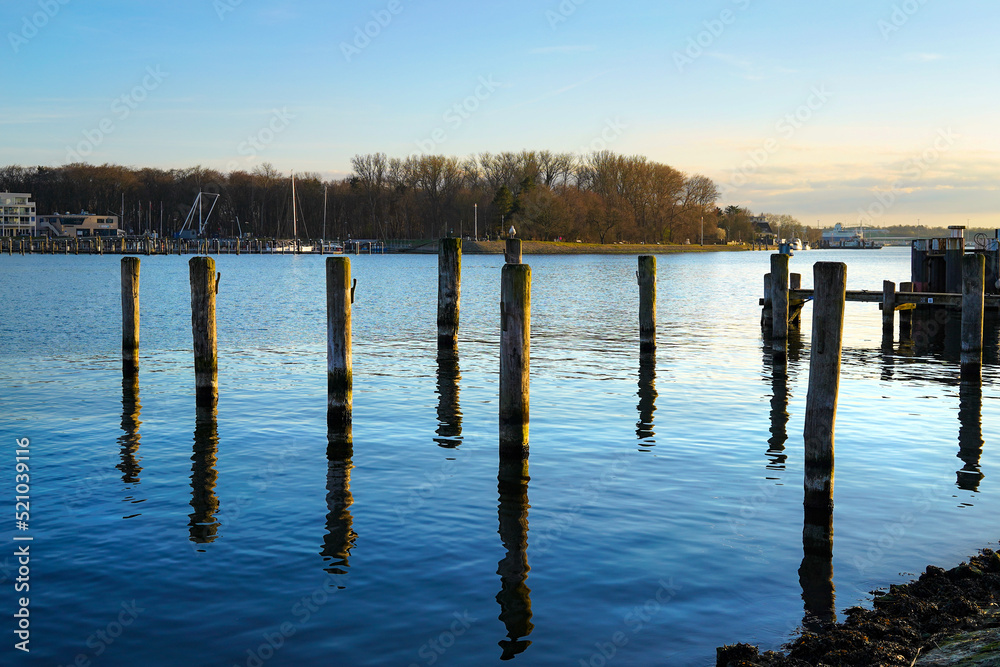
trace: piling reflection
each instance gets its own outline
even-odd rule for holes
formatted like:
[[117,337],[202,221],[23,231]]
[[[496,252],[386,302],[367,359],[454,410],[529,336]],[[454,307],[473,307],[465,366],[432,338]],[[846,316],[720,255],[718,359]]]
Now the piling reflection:
[[499,533],[506,552],[504,558],[499,561],[497,573],[501,579],[501,589],[496,598],[501,610],[498,618],[504,625],[507,631],[507,638],[498,643],[502,650],[501,660],[510,660],[527,649],[532,641],[526,639],[533,630],[530,595],[530,590],[526,583],[530,567],[527,560],[528,504],[528,471],[527,442],[509,442],[502,442],[498,478],[499,503],[498,507]]
[[321,555],[327,564],[326,571],[331,574],[346,574],[350,552],[355,543],[357,535],[353,529],[353,519],[350,509],[353,503],[353,498],[350,489],[353,449],[351,425],[345,428],[329,429],[327,455],[328,463],[326,500],[328,511],[326,519],[326,530]]
[[217,406],[214,402],[209,405],[197,405],[196,424],[194,435],[191,482],[192,486],[192,498],[190,503],[194,511],[189,515],[190,541],[197,543],[211,543],[216,539],[220,524],[214,516],[219,509],[219,501],[214,491],[217,481],[217,461],[218,437]]
[[440,446],[446,448],[456,448],[462,444],[462,414],[459,403],[459,382],[461,378],[458,353],[456,349],[449,347],[438,348],[437,365],[437,392],[440,396],[437,410],[438,424],[435,441]]
[[639,399],[637,407],[639,415],[639,419],[636,425],[636,437],[642,441],[644,446],[655,446],[653,423],[656,407],[655,403],[658,395],[656,388],[656,359],[655,352],[651,353],[640,353],[640,360],[638,380],[638,390],[637,394]]
[[139,431],[141,412],[141,406],[139,392],[139,374],[124,374],[122,381],[122,410],[121,427],[123,434],[118,439],[120,450],[121,461],[116,467],[122,474],[122,482],[127,485],[136,485],[140,483],[139,473],[143,470],[138,461],[138,455],[141,436]]
[[[788,410],[789,398],[787,364],[779,363],[770,363],[771,385],[770,416],[770,434],[766,455],[769,460],[767,468],[773,470],[784,470],[787,457],[785,453],[785,444],[788,438],[787,427],[790,417]],[[766,367],[769,362],[765,361]]]
[[980,469],[980,459],[983,453],[982,416],[982,382],[968,377],[960,382],[959,397],[959,448],[958,456],[965,465],[957,474],[957,486],[964,491],[978,492],[980,482],[984,477]]
[[805,613],[803,624],[807,630],[815,631],[832,624],[836,622],[836,605],[832,563],[833,545],[833,510],[831,506],[818,508],[814,507],[805,507],[803,533],[803,559],[799,569],[799,576]]

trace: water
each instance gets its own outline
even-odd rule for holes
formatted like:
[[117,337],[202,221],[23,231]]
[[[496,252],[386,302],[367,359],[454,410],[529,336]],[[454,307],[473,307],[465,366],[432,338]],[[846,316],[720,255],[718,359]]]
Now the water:
[[[221,256],[218,307],[220,398],[217,414],[195,410],[186,257],[142,258],[142,364],[138,386],[121,382],[119,257],[46,256],[0,257],[0,362],[4,483],[12,506],[15,437],[31,439],[31,655],[13,651],[13,522],[4,526],[8,546],[2,551],[3,664],[71,664],[79,655],[97,665],[492,665],[506,658],[523,665],[710,665],[717,645],[742,640],[778,648],[802,622],[802,425],[808,373],[809,335],[791,355],[786,375],[773,369],[760,339],[758,300],[769,259],[764,252],[659,257],[659,350],[654,362],[639,359],[634,256],[528,256],[533,272],[530,482],[498,478],[497,357],[500,256],[465,256],[458,363],[436,359],[436,256],[352,256],[358,287],[354,313],[355,409],[352,448],[326,449],[324,261],[318,257]],[[869,590],[911,577],[929,563],[952,565],[998,538],[991,520],[998,508],[996,365],[985,367],[982,393],[961,390],[949,351],[881,353],[881,314],[873,304],[848,304],[837,438],[833,571],[837,611],[870,601]],[[882,279],[908,280],[908,250],[887,248],[878,252],[818,251],[799,253],[791,262],[809,288],[814,260],[847,261],[849,289],[879,289]]]

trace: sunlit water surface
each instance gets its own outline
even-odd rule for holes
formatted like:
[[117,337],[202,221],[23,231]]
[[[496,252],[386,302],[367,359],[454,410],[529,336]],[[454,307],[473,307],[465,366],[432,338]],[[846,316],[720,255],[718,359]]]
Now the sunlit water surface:
[[[436,256],[352,256],[355,277],[353,450],[327,450],[325,282],[322,257],[218,256],[220,392],[217,414],[195,411],[187,257],[142,258],[142,358],[138,386],[121,382],[119,257],[3,256],[0,260],[0,366],[4,480],[12,513],[14,438],[31,439],[31,664],[70,664],[81,656],[97,665],[492,665],[506,658],[523,665],[711,665],[718,645],[745,640],[773,649],[789,639],[805,613],[798,572],[802,559],[802,432],[807,383],[811,307],[785,373],[774,369],[760,335],[758,300],[769,261],[767,252],[659,256],[658,350],[654,363],[638,356],[635,256],[527,256],[533,271],[530,481],[498,495],[498,368],[500,256],[464,256],[458,364],[436,359]],[[870,590],[907,579],[929,563],[952,565],[999,537],[996,331],[991,332],[981,400],[960,401],[957,366],[946,352],[881,351],[881,315],[875,304],[848,304],[837,434],[833,575],[837,610],[870,602]],[[908,281],[909,256],[906,248],[873,252],[809,251],[791,259],[808,288],[814,261],[846,261],[850,289],[881,289],[881,280]],[[3,526],[3,664],[26,661],[13,647],[13,520]]]

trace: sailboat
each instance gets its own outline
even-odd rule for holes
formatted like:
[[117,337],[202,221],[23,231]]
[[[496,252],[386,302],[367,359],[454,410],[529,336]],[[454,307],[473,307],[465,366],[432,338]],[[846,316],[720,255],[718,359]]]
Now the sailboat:
[[292,199],[293,221],[293,240],[297,248],[297,252],[306,253],[311,253],[315,251],[314,245],[299,245],[297,233],[297,199],[295,189],[294,171],[291,178],[292,186]]

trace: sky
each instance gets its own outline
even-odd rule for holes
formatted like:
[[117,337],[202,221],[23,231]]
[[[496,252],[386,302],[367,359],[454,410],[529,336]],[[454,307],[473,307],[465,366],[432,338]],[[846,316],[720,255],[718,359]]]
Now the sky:
[[596,149],[643,155],[687,173],[710,176],[723,192],[719,204],[746,206],[756,213],[789,214],[812,226],[913,224],[1000,227],[1000,133],[997,129],[1000,3],[970,0],[704,1],[513,0],[495,1],[369,0],[347,3],[306,0],[4,0],[0,5],[0,82],[0,164],[56,166],[78,161],[169,168],[251,169],[266,162],[283,172],[315,172],[328,179],[348,175],[353,155],[383,152],[394,158],[424,153],[464,156],[486,152],[544,150],[585,154]]

